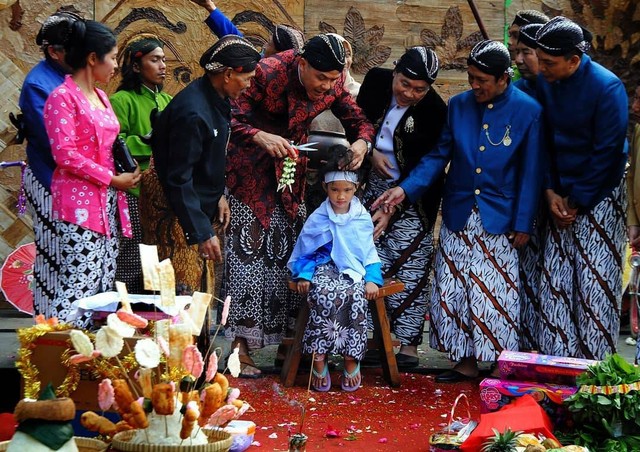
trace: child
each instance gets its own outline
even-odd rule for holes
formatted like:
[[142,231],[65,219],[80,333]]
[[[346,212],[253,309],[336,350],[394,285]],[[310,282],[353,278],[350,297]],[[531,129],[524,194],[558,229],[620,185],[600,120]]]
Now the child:
[[[323,189],[327,192],[327,199],[309,216],[302,229],[288,263],[288,267],[297,283],[297,293],[308,295],[310,314],[303,339],[303,353],[315,353],[312,374],[312,387],[317,391],[325,392],[330,390],[331,382],[327,361],[327,353],[343,354],[344,358],[342,389],[351,392],[359,388],[361,383],[360,360],[364,357],[367,341],[367,300],[374,300],[382,283],[381,264],[373,240],[373,223],[370,215],[355,195],[358,186],[358,173],[340,170],[351,158],[351,153],[343,144],[331,147],[331,159],[320,171]],[[359,173],[364,174],[365,169],[361,168]]]

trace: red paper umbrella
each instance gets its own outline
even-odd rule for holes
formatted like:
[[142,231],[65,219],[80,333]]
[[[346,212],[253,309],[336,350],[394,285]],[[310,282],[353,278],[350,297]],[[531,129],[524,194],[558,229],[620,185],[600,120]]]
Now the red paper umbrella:
[[34,314],[33,303],[33,267],[35,259],[35,244],[32,242],[21,246],[8,255],[0,270],[0,287],[5,296],[6,300],[23,313],[30,314]]

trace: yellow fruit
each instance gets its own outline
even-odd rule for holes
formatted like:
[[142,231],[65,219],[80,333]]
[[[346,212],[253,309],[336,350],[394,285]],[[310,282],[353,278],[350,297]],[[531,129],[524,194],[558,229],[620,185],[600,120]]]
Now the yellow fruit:
[[542,443],[542,444],[546,449],[550,449],[559,448],[563,446],[558,442],[558,441],[551,438],[546,438]]
[[517,436],[516,441],[518,446],[525,447],[529,445],[540,445],[541,443],[540,441],[535,435],[527,433],[524,433]]

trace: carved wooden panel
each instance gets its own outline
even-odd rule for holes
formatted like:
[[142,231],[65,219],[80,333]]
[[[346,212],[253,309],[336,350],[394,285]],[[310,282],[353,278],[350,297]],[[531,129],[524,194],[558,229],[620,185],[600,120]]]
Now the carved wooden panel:
[[[141,32],[155,33],[166,43],[165,52],[167,58],[168,76],[165,82],[165,91],[173,95],[194,79],[204,74],[198,63],[202,53],[214,43],[217,39],[203,22],[207,15],[206,11],[192,2],[183,0],[172,0],[161,2],[150,0],[119,2],[101,19],[118,33],[119,50],[123,50],[130,38]],[[295,2],[277,0],[272,2],[246,1],[215,2],[217,6],[227,15],[253,44],[259,49],[264,45],[274,24],[281,23],[289,23],[301,26],[302,15],[294,16],[296,9],[300,9],[302,4],[299,0]],[[107,92],[113,92],[120,80],[117,76],[107,88]]]

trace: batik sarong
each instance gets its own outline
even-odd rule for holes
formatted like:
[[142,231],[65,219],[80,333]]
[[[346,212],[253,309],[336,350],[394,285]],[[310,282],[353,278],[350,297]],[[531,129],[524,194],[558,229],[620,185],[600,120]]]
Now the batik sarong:
[[540,351],[544,354],[602,360],[607,354],[615,352],[619,334],[622,291],[622,261],[626,244],[625,214],[626,210],[626,185],[623,179],[616,189],[587,213],[577,215],[575,222],[567,229],[559,229],[551,218],[548,222],[540,290],[541,310],[539,339]]
[[430,310],[431,314],[430,343],[431,347],[448,354],[451,360],[456,361],[468,357],[474,357],[479,361],[496,361],[502,349],[518,350],[520,317],[518,254],[509,241],[507,234],[491,234],[484,230],[478,210],[474,208],[462,231],[452,232],[442,224],[434,268],[435,272],[433,293]]
[[362,280],[356,283],[348,275],[340,273],[333,262],[317,266],[312,279],[310,291],[307,298],[310,310],[309,318],[303,338],[303,353],[310,354],[325,354],[329,353],[352,357],[359,362],[363,358],[367,347],[367,322],[368,302],[364,295],[365,282]]

